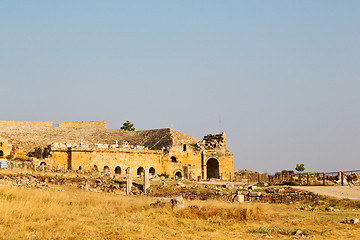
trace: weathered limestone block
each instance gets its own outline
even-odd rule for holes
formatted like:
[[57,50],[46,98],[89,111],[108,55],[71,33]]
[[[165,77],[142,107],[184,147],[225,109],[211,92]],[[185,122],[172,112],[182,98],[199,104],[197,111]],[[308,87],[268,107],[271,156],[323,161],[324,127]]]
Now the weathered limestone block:
[[260,197],[261,196],[261,192],[250,192],[249,191],[248,196],[253,197]]
[[184,209],[185,207],[185,203],[183,197],[179,196],[181,197],[176,197],[171,199],[172,207],[172,208],[177,210]]
[[245,196],[240,194],[239,194],[235,196],[233,200],[233,202],[238,202],[243,203],[245,199]]

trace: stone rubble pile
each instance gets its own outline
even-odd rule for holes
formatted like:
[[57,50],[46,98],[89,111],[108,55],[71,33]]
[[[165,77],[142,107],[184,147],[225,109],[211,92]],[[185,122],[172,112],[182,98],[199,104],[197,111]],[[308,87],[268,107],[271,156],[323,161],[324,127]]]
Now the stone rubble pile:
[[288,187],[277,189],[271,189],[268,191],[269,189],[251,187],[251,189],[246,190],[243,188],[239,188],[235,191],[227,189],[222,189],[215,186],[209,186],[205,185],[204,189],[196,187],[176,184],[170,190],[163,187],[165,186],[152,186],[148,194],[149,196],[158,197],[163,197],[170,198],[180,194],[178,193],[180,192],[183,198],[189,200],[217,200],[233,202],[253,201],[254,202],[283,203],[290,203],[299,202],[305,200],[314,200],[318,198],[318,195],[314,193],[298,190]]
[[[305,200],[314,200],[318,198],[317,194],[294,189],[290,187],[272,188],[261,187],[256,185],[235,186],[232,184],[225,184],[224,186],[208,185],[188,185],[182,182],[172,185],[167,184],[163,181],[164,184],[156,185],[152,185],[147,191],[147,196],[170,198],[180,196],[184,199],[191,200],[216,200],[232,202],[243,202],[245,201],[275,203],[290,203],[299,202]],[[84,190],[94,192],[104,192],[122,194],[126,194],[126,182],[100,176],[94,177],[89,177],[79,176],[71,178],[66,175],[46,176],[17,174],[19,175],[4,175],[0,176],[0,184],[5,184],[19,186],[23,188],[30,188],[39,189],[45,191],[53,189],[49,184],[77,187]],[[128,194],[135,195],[143,194],[143,184],[132,183],[131,193]]]
[[55,190],[54,189],[54,188],[48,185],[44,182],[40,181],[34,177],[32,176],[23,176],[19,175],[21,176],[0,176],[0,185],[8,185],[17,186],[21,188],[26,188],[37,189],[43,191]]
[[359,219],[358,218],[354,218],[352,219],[347,219],[342,222],[344,223],[351,224],[355,224],[359,223]]
[[78,188],[83,189],[88,191],[97,192],[108,192],[117,193],[124,192],[126,189],[126,183],[117,183],[113,181],[97,179],[98,180],[91,180],[93,181],[85,180],[81,182],[77,185]]
[[[158,198],[156,202],[155,203],[151,203],[150,206],[154,208],[159,208],[164,207],[168,205],[172,205],[170,206],[175,210],[180,210],[185,208],[185,203],[183,197],[179,196],[171,198]],[[191,206],[189,207],[193,207],[195,206]],[[201,210],[201,205],[200,208]]]

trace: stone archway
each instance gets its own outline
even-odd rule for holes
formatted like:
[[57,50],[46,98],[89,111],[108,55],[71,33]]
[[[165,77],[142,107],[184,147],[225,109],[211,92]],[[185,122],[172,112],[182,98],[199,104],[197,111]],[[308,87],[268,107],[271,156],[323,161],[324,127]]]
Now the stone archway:
[[115,169],[115,174],[121,174],[121,169],[118,165]]
[[220,178],[219,169],[219,161],[214,158],[210,158],[207,162],[207,166],[206,164],[207,170],[207,179],[214,178],[218,179]]
[[155,175],[155,170],[152,166],[149,170],[149,172],[151,175]]

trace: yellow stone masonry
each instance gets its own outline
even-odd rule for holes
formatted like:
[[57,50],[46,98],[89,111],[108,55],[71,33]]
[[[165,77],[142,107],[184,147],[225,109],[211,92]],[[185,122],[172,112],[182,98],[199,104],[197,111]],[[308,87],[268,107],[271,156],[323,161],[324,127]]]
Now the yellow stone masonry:
[[206,135],[202,141],[198,141],[193,137],[169,128],[137,131],[113,130],[107,130],[105,121],[59,123],[59,127],[24,126],[24,122],[20,123],[21,126],[13,126],[15,121],[8,126],[0,125],[0,138],[4,139],[0,148],[0,154],[4,157],[14,152],[16,158],[31,158],[35,164],[42,164],[52,168],[89,171],[106,171],[112,174],[123,174],[130,166],[134,177],[142,174],[143,169],[149,170],[150,174],[165,174],[175,178],[179,177],[192,180],[209,179],[213,178],[228,180],[234,178],[233,159],[233,154],[227,149],[225,133]]
[[20,126],[27,127],[52,127],[53,123],[50,121],[12,121],[0,120],[0,126],[11,126],[22,127]]
[[93,128],[102,129],[106,129],[106,121],[73,121],[69,122],[59,122],[59,127],[74,128]]

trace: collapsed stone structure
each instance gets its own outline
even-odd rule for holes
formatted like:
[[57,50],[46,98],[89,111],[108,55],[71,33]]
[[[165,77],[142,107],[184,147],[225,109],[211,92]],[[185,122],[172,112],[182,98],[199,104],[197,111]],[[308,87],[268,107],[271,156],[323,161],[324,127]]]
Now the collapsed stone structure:
[[143,173],[145,168],[151,175],[162,174],[177,178],[184,178],[194,180],[214,178],[228,180],[234,177],[233,156],[227,148],[225,133],[207,135],[201,142],[189,135],[183,134],[170,128],[138,131],[112,130],[106,129],[106,121],[76,122],[61,122],[58,127],[53,127],[52,122],[0,121],[0,136],[3,140],[4,146],[11,143],[11,149],[0,146],[0,151],[3,151],[4,155],[12,154],[19,158],[24,155],[31,158],[39,164],[53,168],[74,170],[101,171],[117,174],[124,174],[126,169],[130,167],[134,177]]
[[0,159],[5,158],[10,155],[13,151],[13,146],[12,144],[7,141],[9,140],[0,137]]

